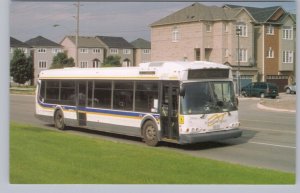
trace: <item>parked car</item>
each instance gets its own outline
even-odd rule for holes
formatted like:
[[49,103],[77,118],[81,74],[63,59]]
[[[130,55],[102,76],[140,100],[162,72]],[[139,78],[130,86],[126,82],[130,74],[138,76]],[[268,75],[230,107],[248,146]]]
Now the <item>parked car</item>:
[[296,81],[295,83],[288,85],[285,86],[284,89],[287,94],[296,94]]
[[253,82],[255,83],[250,83],[242,88],[241,91],[242,95],[245,96],[253,96],[263,98],[267,97],[276,98],[278,95],[278,87],[276,84],[267,82]]

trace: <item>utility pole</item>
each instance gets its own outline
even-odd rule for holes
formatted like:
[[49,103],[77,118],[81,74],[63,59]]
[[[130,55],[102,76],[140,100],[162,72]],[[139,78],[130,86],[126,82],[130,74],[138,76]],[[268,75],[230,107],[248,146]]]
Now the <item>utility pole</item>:
[[80,4],[80,0],[77,1],[77,4],[74,5],[77,7],[76,23],[76,38],[75,42],[76,46],[76,50],[75,54],[76,52],[75,59],[75,67],[79,67],[78,60],[78,49],[79,43],[78,45],[79,33],[79,12]]
[[238,58],[237,56],[238,63],[237,78],[238,92],[238,96],[240,96],[240,89],[241,91],[240,86],[241,86],[240,83],[240,40],[239,42],[240,38],[240,34],[241,30],[240,28],[236,28],[236,34],[238,37],[238,52],[237,50]]

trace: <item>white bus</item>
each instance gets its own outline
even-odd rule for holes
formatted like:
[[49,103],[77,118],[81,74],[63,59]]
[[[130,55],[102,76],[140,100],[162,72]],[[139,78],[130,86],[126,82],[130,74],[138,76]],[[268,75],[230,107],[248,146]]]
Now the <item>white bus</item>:
[[138,67],[123,68],[119,67],[105,68],[71,68],[47,70],[43,71],[39,74],[36,96],[36,117],[40,119],[54,124],[57,129],[64,130],[66,126],[79,127],[126,135],[141,137],[149,146],[156,146],[159,141],[163,141],[186,144],[240,137],[243,132],[238,128],[240,124],[238,117],[238,102],[234,91],[231,68],[225,65],[208,62],[196,61],[198,62],[155,62],[143,63]]

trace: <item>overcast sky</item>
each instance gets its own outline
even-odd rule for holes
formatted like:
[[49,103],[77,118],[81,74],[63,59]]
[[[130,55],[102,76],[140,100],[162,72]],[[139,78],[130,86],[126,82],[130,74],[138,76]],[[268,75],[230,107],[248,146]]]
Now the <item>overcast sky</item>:
[[[138,38],[142,38],[150,40],[150,24],[178,10],[191,5],[193,1],[189,2],[81,2],[80,13],[80,35],[89,36],[103,35],[124,37],[127,41],[132,41]],[[10,8],[10,32],[11,36],[22,41],[26,41],[39,35],[59,43],[65,35],[75,35],[76,27],[76,21],[74,17],[76,14],[76,8],[73,2],[36,2],[12,1]],[[225,4],[231,4],[258,7],[281,6],[287,11],[294,13],[296,12],[296,5],[295,1],[289,2],[230,2],[199,2],[206,5],[212,5],[221,6]]]

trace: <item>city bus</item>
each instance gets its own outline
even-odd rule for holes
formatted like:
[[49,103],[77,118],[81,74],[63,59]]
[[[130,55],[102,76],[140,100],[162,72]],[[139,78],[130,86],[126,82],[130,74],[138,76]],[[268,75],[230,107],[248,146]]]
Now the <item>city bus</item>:
[[106,132],[141,137],[147,145],[155,146],[161,141],[183,144],[187,144],[241,137],[242,131],[239,127],[240,123],[238,117],[238,100],[235,95],[231,67],[224,65],[205,61],[183,62],[166,61],[164,62],[154,62],[142,63],[137,67],[70,68],[45,70],[39,74],[36,92],[36,117],[47,122],[52,123],[57,129],[64,130],[67,126],[84,128]]

